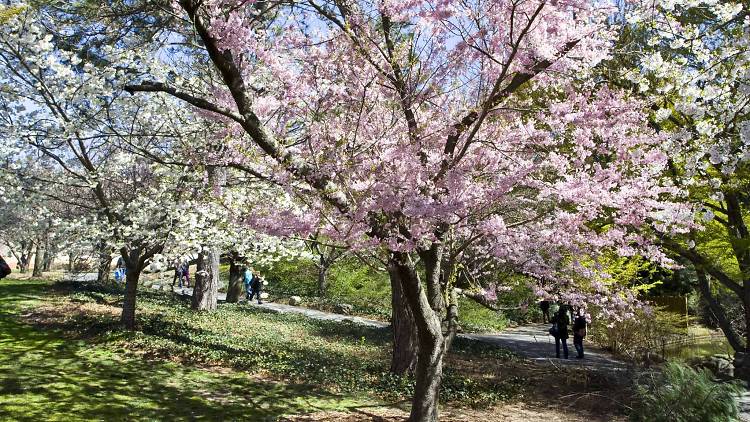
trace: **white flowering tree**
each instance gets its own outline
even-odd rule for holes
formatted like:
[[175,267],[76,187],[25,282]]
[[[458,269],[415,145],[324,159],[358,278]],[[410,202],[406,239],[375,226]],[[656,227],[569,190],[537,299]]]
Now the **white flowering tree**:
[[135,299],[139,277],[151,258],[162,250],[176,221],[185,214],[179,206],[181,196],[188,191],[179,187],[189,179],[182,176],[191,169],[156,163],[142,153],[147,150],[162,152],[169,150],[171,140],[192,132],[174,132],[172,122],[192,123],[197,121],[164,101],[122,101],[118,77],[144,66],[125,38],[93,50],[81,45],[72,50],[67,34],[76,34],[81,30],[56,19],[42,8],[17,7],[3,24],[0,39],[0,79],[4,83],[0,98],[3,106],[1,124],[5,142],[20,145],[24,156],[42,156],[54,170],[55,183],[65,187],[66,197],[62,198],[87,210],[77,231],[82,237],[80,241],[98,245],[105,274],[115,250],[124,259],[127,271],[122,321],[126,327],[133,327],[135,320]]
[[[625,12],[623,48],[613,67],[617,69],[610,75],[617,83],[628,86],[648,100],[651,110],[651,125],[669,136],[666,146],[670,153],[669,166],[664,178],[687,194],[677,199],[691,206],[695,219],[694,230],[683,236],[662,238],[663,245],[694,268],[698,282],[697,287],[735,351],[750,352],[750,289],[750,233],[747,226],[750,215],[750,58],[750,7],[746,1],[700,1],[650,0],[631,5]],[[744,327],[732,324],[727,314],[726,306],[716,294],[720,290],[730,292],[744,307]],[[709,279],[716,280],[721,288],[710,287]]]

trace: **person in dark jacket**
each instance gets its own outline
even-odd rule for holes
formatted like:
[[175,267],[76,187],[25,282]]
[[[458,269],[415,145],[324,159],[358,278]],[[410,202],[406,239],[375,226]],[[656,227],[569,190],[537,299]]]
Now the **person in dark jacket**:
[[586,325],[587,323],[583,308],[579,308],[576,316],[573,323],[573,343],[577,353],[577,358],[581,359],[584,357],[583,340],[586,335]]
[[253,276],[251,283],[251,292],[248,298],[249,302],[254,296],[257,298],[258,304],[262,304],[261,296],[263,284],[264,280],[262,276],[256,271]]
[[564,359],[568,359],[569,355],[567,343],[568,336],[568,326],[570,322],[566,305],[560,305],[558,312],[552,318],[553,327],[555,327],[553,334],[555,338],[556,348],[556,357],[560,359],[560,345],[562,344]]
[[541,310],[543,315],[543,323],[549,323],[550,321],[549,308],[550,310],[550,302],[545,300],[546,301],[540,301],[539,304]]

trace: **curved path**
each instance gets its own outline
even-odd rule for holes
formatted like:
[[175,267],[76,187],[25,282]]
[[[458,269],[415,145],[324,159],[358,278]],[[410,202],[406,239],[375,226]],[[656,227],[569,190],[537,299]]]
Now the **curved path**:
[[[570,359],[555,359],[555,339],[547,334],[548,325],[533,324],[509,329],[501,333],[483,334],[472,334],[460,333],[459,337],[499,346],[510,350],[533,361],[541,363],[551,363],[557,365],[578,365],[593,369],[623,370],[627,368],[626,364],[615,359],[607,353],[601,350],[592,348],[590,343],[585,343],[585,359],[575,359],[576,353],[572,343],[572,334],[568,341]],[[331,313],[302,307],[269,302],[265,302],[259,305],[254,303],[250,305],[280,313],[297,313],[316,319],[342,322],[346,321],[374,328],[387,328],[390,324],[380,321],[354,316]],[[169,285],[163,285],[154,284],[151,289],[171,291],[181,295],[192,296],[193,288],[173,288]],[[219,301],[225,301],[227,296],[223,293],[219,293],[218,297]]]

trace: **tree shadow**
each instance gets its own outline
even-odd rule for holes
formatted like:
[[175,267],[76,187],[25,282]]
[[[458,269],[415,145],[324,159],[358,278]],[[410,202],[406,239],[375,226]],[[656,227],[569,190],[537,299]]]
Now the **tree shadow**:
[[56,330],[40,330],[17,321],[9,301],[20,300],[20,296],[34,290],[35,286],[2,283],[0,289],[0,340],[0,419],[30,421],[54,419],[65,420],[85,419],[108,420],[134,419],[139,420],[192,420],[197,419],[220,420],[275,420],[281,415],[305,413],[352,406],[357,404],[345,397],[311,389],[307,386],[281,384],[252,378],[243,373],[217,373],[201,369],[186,367],[170,362],[149,361],[137,357],[120,355],[105,348],[93,346],[85,341],[66,339]]

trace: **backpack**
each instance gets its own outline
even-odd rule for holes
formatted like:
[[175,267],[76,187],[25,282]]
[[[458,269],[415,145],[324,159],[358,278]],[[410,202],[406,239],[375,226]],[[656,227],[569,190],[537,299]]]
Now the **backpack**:
[[552,337],[557,337],[558,333],[558,326],[557,322],[554,322],[548,331],[550,335],[554,336]]
[[10,267],[5,260],[1,257],[0,258],[0,279],[4,278],[9,275],[12,271]]

